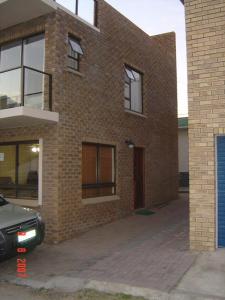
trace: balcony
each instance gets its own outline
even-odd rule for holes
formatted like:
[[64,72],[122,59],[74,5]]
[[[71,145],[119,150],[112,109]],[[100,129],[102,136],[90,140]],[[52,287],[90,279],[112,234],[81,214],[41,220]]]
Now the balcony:
[[0,129],[5,128],[12,128],[28,126],[36,126],[46,124],[52,124],[59,122],[59,117],[58,113],[52,112],[52,75],[27,66],[23,66],[0,72]]
[[96,27],[98,26],[98,8],[97,1],[95,0],[53,0],[60,5],[58,5],[58,6],[71,12],[79,18],[87,23]]
[[59,8],[64,10],[73,14],[86,23],[96,27],[97,25],[97,4],[96,0],[0,0],[0,30],[2,30],[15,25],[26,22],[38,17],[51,13],[55,11]]
[[0,0],[0,30],[13,26],[20,23],[26,22],[33,19],[50,13],[56,10],[57,8],[57,4],[52,0]]

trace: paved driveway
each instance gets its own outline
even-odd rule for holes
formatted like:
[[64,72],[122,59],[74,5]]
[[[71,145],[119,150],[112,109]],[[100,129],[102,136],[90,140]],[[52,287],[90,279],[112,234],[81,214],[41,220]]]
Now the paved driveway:
[[[65,242],[59,245],[44,245],[37,248],[34,252],[27,255],[28,263],[28,271],[29,277],[26,281],[47,282],[57,276],[72,277],[109,282],[120,283],[141,287],[151,288],[167,292],[171,290],[190,267],[196,259],[197,254],[188,251],[188,203],[187,196],[183,195],[181,199],[174,201],[167,206],[157,210],[155,214],[150,216],[145,216],[135,215],[92,230],[70,241]],[[1,271],[0,279],[14,279],[16,276],[16,258],[0,264]]]

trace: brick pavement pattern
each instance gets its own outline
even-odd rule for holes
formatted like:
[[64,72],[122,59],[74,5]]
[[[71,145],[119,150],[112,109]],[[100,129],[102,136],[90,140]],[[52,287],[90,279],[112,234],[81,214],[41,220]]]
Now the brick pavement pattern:
[[[187,195],[182,195],[182,199],[173,202],[167,206],[157,210],[155,214],[150,216],[145,216],[135,215],[92,230],[72,240],[54,246],[44,245],[40,247],[28,255],[28,272],[32,280],[46,281],[56,276],[64,276],[127,284],[134,286],[144,287],[156,289],[163,291],[170,291],[177,283],[194,262],[197,254],[189,251],[188,232],[188,204]],[[3,275],[1,272],[0,279],[4,279],[7,276],[15,277],[15,267],[16,263],[15,258],[3,263],[1,267],[5,270]]]

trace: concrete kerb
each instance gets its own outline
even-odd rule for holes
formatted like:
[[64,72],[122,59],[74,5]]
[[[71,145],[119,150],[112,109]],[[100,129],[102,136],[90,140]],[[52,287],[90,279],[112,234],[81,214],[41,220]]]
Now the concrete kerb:
[[29,279],[29,280],[17,278],[17,279],[8,277],[4,280],[1,280],[1,282],[5,282],[13,284],[20,286],[25,286],[34,289],[54,290],[55,292],[64,293],[75,293],[81,290],[95,290],[99,292],[114,294],[122,294],[139,297],[142,297],[147,300],[224,300],[225,297],[211,296],[203,294],[198,294],[191,292],[186,292],[175,288],[168,293],[148,288],[137,287],[123,284],[93,280],[87,280],[79,278],[75,278],[63,276],[57,276],[52,279],[45,282],[34,280]]
[[5,282],[21,286],[29,287],[33,289],[38,289],[53,290],[57,292],[70,293],[75,293],[81,290],[87,289],[91,290],[95,290],[99,292],[103,292],[113,294],[122,294],[139,297],[142,297],[148,300],[169,300],[169,294],[162,292],[157,290],[139,287],[129,286],[131,285],[122,284],[92,280],[86,280],[79,278],[66,277],[62,276],[58,276],[46,282],[43,282],[35,280],[15,278],[8,277],[0,282]]

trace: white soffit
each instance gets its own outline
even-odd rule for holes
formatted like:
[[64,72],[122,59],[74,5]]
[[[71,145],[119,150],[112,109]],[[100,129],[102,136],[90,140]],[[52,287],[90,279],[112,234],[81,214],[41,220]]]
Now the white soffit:
[[11,128],[37,126],[52,124],[55,124],[59,122],[59,114],[55,112],[45,111],[42,110],[25,107],[15,107],[17,108],[12,108],[8,109],[0,110],[0,129]]
[[57,9],[57,5],[55,1],[51,0],[0,0],[0,30],[25,22],[43,15],[48,14],[56,10]]

